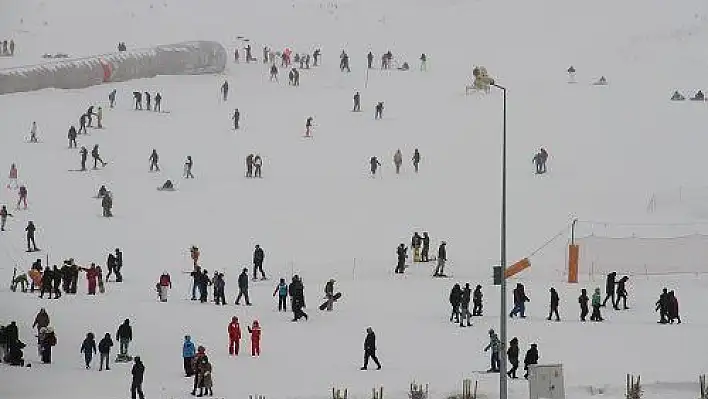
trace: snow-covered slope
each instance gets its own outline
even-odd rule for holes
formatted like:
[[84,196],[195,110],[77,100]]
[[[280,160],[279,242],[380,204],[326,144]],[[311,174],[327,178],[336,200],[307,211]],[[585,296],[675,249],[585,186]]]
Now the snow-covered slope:
[[[324,65],[301,73],[301,87],[289,87],[283,70],[278,84],[268,82],[267,65],[230,63],[224,76],[164,77],[72,91],[45,91],[0,97],[1,168],[16,162],[29,191],[30,210],[17,212],[0,238],[0,272],[9,279],[14,264],[25,270],[37,255],[54,264],[72,256],[79,263],[104,262],[107,252],[119,246],[125,253],[124,284],[108,283],[107,294],[93,298],[82,294],[49,302],[1,289],[0,322],[17,320],[24,340],[32,343],[30,323],[39,307],[47,307],[60,340],[52,366],[37,365],[32,345],[25,351],[33,369],[1,369],[0,398],[112,398],[127,394],[130,373],[124,365],[104,374],[84,370],[78,349],[86,331],[114,333],[119,322],[128,316],[136,327],[133,352],[142,355],[147,368],[145,385],[147,397],[183,397],[191,385],[181,377],[180,343],[185,333],[207,347],[215,369],[215,390],[218,396],[324,397],[332,386],[349,387],[354,396],[365,397],[376,384],[401,398],[411,379],[430,383],[436,398],[455,390],[463,376],[487,367],[486,333],[497,326],[498,292],[491,285],[491,266],[498,262],[501,94],[464,96],[473,65],[482,64],[509,90],[509,259],[525,257],[576,216],[598,220],[653,222],[661,216],[645,214],[649,194],[683,185],[704,186],[702,164],[708,108],[705,103],[669,103],[674,88],[689,94],[705,86],[708,28],[705,3],[698,1],[536,1],[271,1],[171,0],[153,3],[133,0],[44,2],[29,0],[0,6],[0,37],[14,37],[18,49],[15,58],[0,58],[0,68],[35,63],[47,52],[83,56],[111,51],[120,40],[132,48],[189,40],[216,40],[231,50],[249,38],[259,59],[262,45],[305,52],[322,47]],[[702,370],[707,350],[700,345],[707,325],[700,306],[705,279],[631,279],[632,310],[614,315],[603,325],[576,324],[576,299],[581,287],[603,286],[602,281],[584,281],[578,286],[563,285],[564,245],[555,245],[533,260],[533,268],[521,275],[532,299],[529,320],[510,323],[510,336],[519,336],[524,351],[530,342],[538,342],[543,362],[564,363],[570,395],[584,397],[586,385],[611,386],[606,395],[620,396],[625,372],[641,373],[644,380],[686,383]],[[228,300],[233,303],[238,270],[248,264],[256,242],[266,249],[266,270],[272,280],[253,284],[253,308],[216,307],[188,301],[190,259],[186,248],[199,245],[205,269],[226,271]],[[435,243],[446,239],[453,280],[430,281],[427,266],[417,266],[403,279],[393,275],[396,244],[409,241],[412,230],[429,231]],[[80,145],[100,145],[107,168],[78,174],[79,155],[66,147],[66,130],[90,104],[104,106],[104,128],[79,137]],[[487,315],[465,330],[447,324],[447,294],[454,281],[484,284]],[[311,320],[297,325],[277,313],[271,296],[277,277],[304,276]],[[227,358],[226,324],[234,313],[245,324],[258,317],[264,329],[262,358]],[[686,322],[680,327],[656,327],[652,303],[663,285],[676,287]],[[377,330],[383,371],[359,373],[365,327]],[[371,49],[378,56],[387,50],[414,67],[410,72],[365,71],[365,53]],[[314,307],[328,278],[335,277],[345,296],[333,314],[318,314]],[[161,91],[166,114],[131,111],[131,91]],[[563,324],[545,323],[547,291],[552,284],[561,291]],[[176,285],[167,304],[155,303],[153,285],[163,270],[172,273]],[[415,147],[423,154],[420,174],[414,174],[409,161],[396,177],[391,160],[398,147],[409,160]],[[245,155],[259,152],[265,160],[263,180],[243,179]],[[104,183],[115,193],[114,219],[104,219],[94,193]],[[24,227],[29,219],[37,223],[40,254],[24,254]],[[542,145],[550,152],[549,174],[535,177],[530,157]],[[647,387],[647,394],[693,397],[684,385]],[[154,147],[160,154],[162,173],[149,175],[147,158]],[[180,180],[185,156],[193,156],[196,180]],[[342,48],[351,56],[352,74],[340,74],[337,66]],[[375,154],[385,166],[375,180],[368,175],[368,159]],[[495,376],[483,375],[480,391],[491,397],[497,390]],[[25,143],[31,121],[38,121],[41,144]],[[177,181],[178,192],[164,193],[154,189],[168,178]],[[242,129],[234,133],[229,118],[235,107],[241,109]],[[232,87],[228,103],[221,102],[218,88],[226,78]],[[364,113],[351,114],[351,97],[359,90]],[[578,84],[568,85],[565,71],[571,63],[578,71]],[[373,105],[385,101],[385,119],[373,121]],[[314,138],[303,138],[306,117],[314,116]],[[417,71],[417,59],[424,51],[430,59],[427,73]],[[16,191],[0,190],[1,203],[15,205]],[[116,109],[107,109],[107,94],[114,87],[119,93]],[[526,383],[512,383],[513,397],[526,396]],[[589,84],[603,74],[610,80],[606,88]]]

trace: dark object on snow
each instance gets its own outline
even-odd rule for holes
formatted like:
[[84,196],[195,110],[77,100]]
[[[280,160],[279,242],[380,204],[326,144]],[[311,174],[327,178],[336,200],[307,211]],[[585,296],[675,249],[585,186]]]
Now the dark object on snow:
[[158,187],[158,191],[175,191],[172,181],[168,179],[165,182],[161,187]]

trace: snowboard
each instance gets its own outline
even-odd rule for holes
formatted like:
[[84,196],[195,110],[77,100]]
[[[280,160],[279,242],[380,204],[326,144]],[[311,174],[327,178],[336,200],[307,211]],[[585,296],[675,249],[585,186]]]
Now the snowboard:
[[441,274],[437,275],[433,275],[434,278],[452,278],[452,276],[445,274]]
[[31,253],[32,252],[38,252],[42,250],[40,249],[30,249],[25,252]]
[[120,355],[120,354],[116,357],[115,362],[118,363],[125,363],[129,362],[133,360],[133,357],[128,355]]
[[[333,303],[335,302],[342,297],[342,293],[341,292],[337,292],[337,293],[333,295],[332,301]],[[319,310],[323,311],[324,310],[327,308],[328,301],[325,301],[324,303],[319,306]]]

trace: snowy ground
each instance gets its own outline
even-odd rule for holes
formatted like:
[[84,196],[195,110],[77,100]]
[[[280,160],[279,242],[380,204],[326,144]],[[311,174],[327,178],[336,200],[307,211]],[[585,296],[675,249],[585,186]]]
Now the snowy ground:
[[[17,212],[0,239],[0,272],[9,279],[14,263],[25,269],[35,257],[23,252],[23,229],[29,219],[36,222],[38,244],[52,264],[73,256],[79,263],[104,262],[107,252],[118,246],[125,253],[124,284],[108,284],[106,295],[91,298],[82,294],[50,302],[0,289],[0,323],[17,319],[23,340],[32,342],[30,325],[39,307],[47,307],[59,339],[52,366],[39,365],[32,345],[25,350],[32,369],[1,369],[0,398],[113,398],[128,394],[128,366],[102,373],[83,370],[79,347],[86,331],[115,333],[119,321],[130,317],[136,330],[132,353],[141,355],[147,367],[145,389],[148,398],[185,397],[192,383],[181,378],[181,338],[186,333],[207,347],[215,369],[215,394],[232,399],[258,393],[272,398],[325,397],[332,386],[348,387],[353,397],[366,398],[372,387],[382,385],[391,397],[402,398],[411,379],[429,383],[436,399],[457,390],[462,378],[487,367],[486,330],[497,327],[498,292],[491,285],[491,265],[498,262],[501,95],[463,95],[474,64],[482,64],[509,89],[509,259],[527,256],[576,216],[593,220],[660,222],[667,215],[645,213],[650,194],[683,186],[704,186],[702,162],[706,141],[700,129],[708,122],[707,104],[667,102],[674,88],[689,94],[706,87],[708,11],[701,1],[504,1],[265,1],[173,0],[149,3],[135,0],[43,2],[0,2],[0,37],[14,37],[18,47],[16,58],[0,58],[0,68],[41,62],[43,52],[65,52],[75,56],[112,52],[119,40],[134,48],[194,39],[219,40],[231,51],[241,35],[250,38],[258,58],[262,44],[305,52],[323,48],[324,66],[301,73],[300,88],[270,82],[264,65],[230,64],[224,76],[165,77],[73,91],[48,90],[0,97],[1,168],[16,162],[29,191],[30,210]],[[589,386],[606,388],[605,397],[621,397],[625,373],[641,373],[649,397],[695,398],[697,374],[705,371],[707,321],[701,305],[708,279],[693,277],[631,279],[631,311],[610,315],[602,326],[576,323],[578,291],[605,283],[586,279],[578,286],[563,285],[564,242],[532,258],[533,268],[521,275],[531,297],[530,320],[510,322],[510,336],[518,336],[524,352],[530,342],[538,343],[543,363],[564,363],[568,397],[590,396]],[[187,301],[190,245],[199,245],[205,269],[226,271],[228,299],[233,302],[237,272],[249,262],[256,242],[266,249],[266,272],[273,278],[252,288],[253,308],[216,307]],[[416,266],[404,277],[393,276],[396,244],[409,241],[412,230],[429,231],[435,243],[446,239],[453,280],[430,280],[428,267]],[[104,105],[104,130],[78,137],[81,145],[99,144],[108,167],[78,174],[79,154],[66,148],[66,130],[90,104]],[[455,281],[484,284],[487,314],[468,330],[447,324],[447,293]],[[294,273],[304,276],[311,321],[295,325],[277,311],[271,294],[277,279]],[[258,317],[264,329],[263,357],[228,359],[226,325],[234,313],[244,325]],[[657,327],[652,307],[661,286],[676,288],[685,322],[680,327]],[[388,49],[415,68],[409,73],[371,71],[365,88],[365,53],[371,48],[377,56]],[[365,327],[376,330],[383,371],[358,372]],[[131,91],[161,91],[168,114],[131,111]],[[332,315],[315,311],[325,281],[334,276],[345,296]],[[402,175],[395,176],[391,160],[398,147],[409,160],[415,147],[423,156],[420,175],[406,162]],[[254,151],[264,156],[264,180],[243,179],[244,157]],[[167,269],[176,282],[167,305],[155,302],[153,283]],[[115,193],[114,218],[106,221],[94,196],[102,183]],[[562,324],[544,321],[550,285],[560,291]],[[531,156],[542,145],[550,151],[549,174],[540,178],[532,174]],[[496,376],[480,375],[480,392],[492,398],[497,392]],[[352,56],[352,74],[341,75],[336,65],[342,47]],[[147,158],[154,147],[160,153],[162,172],[149,175]],[[368,159],[375,154],[385,165],[376,180],[368,176]],[[193,156],[195,181],[180,180],[185,156]],[[32,120],[37,120],[41,144],[25,143]],[[177,181],[178,192],[164,194],[154,189],[168,178]],[[218,88],[226,77],[233,90],[227,103],[220,102]],[[361,90],[363,114],[350,114],[352,94]],[[244,128],[234,133],[228,117],[238,106]],[[120,92],[116,110],[107,110],[107,94],[113,86]],[[526,397],[527,384],[515,381],[510,388],[514,398]],[[315,117],[314,138],[302,138],[307,116]],[[578,84],[567,85],[565,71],[571,63],[578,71]],[[373,104],[385,101],[385,119],[373,121]],[[0,203],[15,205],[16,192],[2,189]],[[429,71],[416,71],[421,51],[429,55]],[[590,86],[601,74],[609,79],[608,87]]]

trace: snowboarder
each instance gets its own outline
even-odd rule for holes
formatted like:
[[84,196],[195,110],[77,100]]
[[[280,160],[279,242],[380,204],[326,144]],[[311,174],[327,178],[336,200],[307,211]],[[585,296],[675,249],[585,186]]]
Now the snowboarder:
[[90,369],[90,365],[94,354],[97,352],[95,339],[93,333],[89,332],[81,345],[80,352],[84,354],[85,365],[86,369]]
[[529,366],[538,364],[539,356],[538,350],[536,344],[531,344],[531,348],[527,352],[525,356],[524,363],[524,369],[526,372],[524,376],[525,379],[528,379],[529,371]]
[[24,206],[25,211],[27,208],[27,190],[25,185],[21,185],[19,188],[18,192],[18,196],[19,196],[17,204],[16,209],[20,209],[20,206],[21,202]]
[[626,283],[630,277],[624,275],[617,283],[617,297],[616,302],[614,302],[613,306],[615,310],[619,310],[619,305],[621,299],[623,302],[623,309],[625,310],[629,309],[627,306],[627,296]]
[[0,209],[0,231],[5,231],[6,222],[8,217],[13,217],[13,215],[9,213],[6,207],[6,205],[2,205]]
[[263,162],[261,156],[257,153],[253,159],[253,165],[255,169],[254,172],[254,177],[258,178],[262,178],[261,170]]
[[39,250],[36,245],[35,240],[35,234],[36,228],[33,222],[34,221],[29,221],[26,227],[26,232],[27,250],[28,252],[32,252],[37,251]]
[[485,353],[491,349],[491,356],[490,358],[491,368],[486,372],[497,373],[500,371],[500,359],[499,354],[501,346],[500,340],[494,330],[490,328],[489,332],[489,336],[490,340],[488,345],[484,349]]
[[450,322],[453,322],[453,318],[455,323],[460,323],[460,306],[462,299],[462,290],[459,284],[455,284],[451,290],[449,297],[449,301],[452,308],[450,319]]
[[306,128],[305,137],[310,137],[311,135],[311,131],[313,124],[313,117],[308,117],[306,120]]
[[142,388],[143,381],[144,377],[145,368],[139,356],[134,357],[134,364],[131,371],[132,376],[131,389],[131,399],[136,399],[136,392],[140,399],[144,399],[144,394]]
[[253,280],[257,280],[257,274],[260,270],[261,278],[263,280],[267,279],[263,270],[263,264],[265,256],[263,249],[259,245],[255,245],[253,257]]
[[578,299],[578,303],[580,304],[581,313],[580,314],[580,320],[583,322],[587,321],[586,320],[586,316],[588,315],[589,311],[588,304],[589,300],[586,289],[582,289],[581,294]]
[[129,344],[132,340],[133,336],[132,326],[131,328],[129,319],[125,319],[123,323],[119,327],[116,334],[116,338],[119,343],[119,353],[118,358],[123,361],[128,359]]
[[252,306],[249,299],[248,286],[248,268],[243,268],[242,272],[238,278],[238,283],[239,293],[234,304],[238,305],[242,297],[244,297],[247,306]]
[[233,316],[228,326],[229,342],[229,355],[237,355],[239,354],[241,335],[241,331],[238,319],[239,317]]
[[422,53],[420,57],[420,63],[421,61],[420,67],[420,71],[426,71],[427,69],[427,57],[425,53]]
[[384,104],[383,102],[378,102],[375,107],[375,120],[380,119],[382,119],[383,114]]
[[325,308],[328,312],[333,310],[333,305],[336,299],[335,298],[334,285],[336,281],[334,279],[330,279],[326,284],[324,289],[326,302],[324,303],[326,304]]
[[183,345],[182,351],[183,359],[183,366],[185,374],[185,377],[192,377],[193,373],[192,363],[196,353],[195,345],[191,340],[191,335],[185,335]]
[[184,175],[185,179],[192,178],[193,180],[194,176],[192,173],[193,161],[191,156],[187,156],[184,167]]
[[367,55],[367,69],[372,69],[372,66],[374,57],[371,51],[369,51]]
[[226,102],[228,98],[229,85],[227,81],[225,80],[221,87],[221,92],[223,96],[223,101]]
[[405,261],[407,257],[407,253],[406,255],[407,250],[404,244],[402,242],[397,248],[396,253],[397,251],[397,265],[395,269],[395,273],[401,274],[404,273],[405,267]]
[[111,109],[115,107],[114,106],[116,98],[116,89],[113,89],[109,94],[108,98],[109,100],[109,106]]
[[356,92],[353,98],[354,104],[352,112],[359,112],[361,111],[360,104],[360,93],[358,92]]
[[240,113],[238,108],[236,108],[231,119],[234,121],[234,129],[237,130],[239,129]]
[[394,155],[393,159],[396,171],[396,175],[400,173],[400,168],[402,164],[402,154],[400,149],[397,149],[397,150]]
[[601,315],[600,310],[601,305],[602,307],[600,288],[595,288],[591,301],[593,310],[590,319],[592,321],[600,322],[604,320]]
[[518,378],[516,372],[518,368],[519,362],[519,353],[518,338],[515,337],[511,339],[509,347],[507,351],[507,357],[509,362],[512,366],[511,369],[506,373],[509,377],[514,379]]
[[278,296],[278,311],[287,312],[287,303],[288,287],[284,278],[281,278],[273,293],[273,296]]
[[444,270],[445,264],[447,260],[446,249],[446,242],[442,241],[439,247],[438,252],[437,266],[436,266],[433,277],[445,277]]
[[615,303],[615,299],[616,277],[617,273],[613,271],[607,275],[606,280],[606,296],[602,304],[602,307],[605,307],[608,300],[610,298],[613,305]]
[[549,315],[547,319],[549,322],[552,318],[552,316],[554,313],[556,317],[556,321],[560,321],[560,319],[558,311],[559,301],[559,297],[557,292],[554,287],[550,288],[550,308]]
[[260,356],[260,351],[261,329],[258,320],[254,320],[251,326],[248,327],[248,330],[251,335],[251,351],[253,357]]
[[139,91],[134,91],[133,94],[135,102],[135,110],[142,110],[142,93],[138,92]]
[[68,132],[69,148],[76,148],[77,146],[76,137],[77,139],[77,132],[74,126],[72,125],[69,130]]
[[370,159],[370,171],[373,179],[373,177],[375,177],[377,169],[377,168],[381,166],[381,165],[376,156],[372,156]]
[[161,93],[157,92],[154,99],[155,99],[155,103],[154,106],[153,111],[158,112],[162,112],[161,109],[161,104],[162,98]]
[[669,321],[667,317],[668,313],[669,303],[669,298],[667,288],[663,288],[662,292],[660,295],[659,299],[656,303],[655,311],[660,311],[660,319],[659,324],[665,324]]
[[100,357],[100,362],[99,371],[102,371],[104,362],[105,360],[105,369],[110,371],[109,363],[109,359],[111,347],[114,345],[110,335],[110,333],[105,333],[104,338],[100,341],[98,345],[98,349]]
[[246,158],[246,177],[249,178],[253,177],[253,160],[254,156],[253,154],[249,154]]
[[376,339],[375,334],[372,328],[368,327],[366,331],[367,333],[364,343],[364,362],[363,366],[361,370],[368,370],[368,362],[370,358],[372,359],[377,366],[377,370],[381,370],[381,365],[376,355]]
[[38,142],[37,135],[37,125],[35,121],[33,121],[31,127],[30,133],[30,137],[29,141],[32,143],[36,143]]
[[170,275],[165,271],[159,278],[158,286],[158,290],[159,298],[161,302],[167,302],[167,298],[168,290],[172,288]]
[[159,172],[160,170],[158,162],[159,161],[159,157],[156,151],[156,149],[153,149],[151,154],[149,158],[150,164],[149,171],[152,172],[155,170]]
[[148,91],[144,92],[146,103],[146,110],[151,111],[151,95]]
[[91,154],[94,161],[94,169],[97,169],[97,163],[100,162],[104,168],[106,164],[101,158],[99,152],[99,146],[97,143],[93,148]]
[[465,283],[465,287],[462,291],[462,295],[460,305],[460,327],[464,326],[465,319],[468,327],[472,326],[471,321],[471,317],[472,315],[469,310],[469,306],[471,301],[471,297],[472,291],[469,283]]
[[518,282],[516,287],[513,291],[513,295],[514,307],[510,314],[512,318],[518,314],[521,318],[525,318],[525,303],[530,301],[526,295],[524,285]]
[[483,304],[483,294],[481,290],[482,289],[481,285],[477,285],[474,291],[473,296],[473,309],[472,316],[482,316]]
[[103,196],[101,200],[101,204],[103,212],[103,216],[106,217],[113,217],[112,213],[113,199],[112,194],[109,190],[108,192],[107,190],[106,195]]

